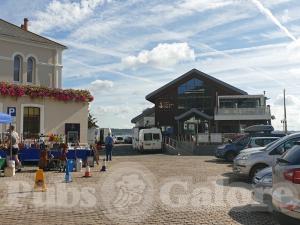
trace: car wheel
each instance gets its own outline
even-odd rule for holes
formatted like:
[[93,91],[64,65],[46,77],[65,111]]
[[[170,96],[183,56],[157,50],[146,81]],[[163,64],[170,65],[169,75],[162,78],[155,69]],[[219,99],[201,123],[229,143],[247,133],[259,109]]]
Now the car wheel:
[[230,152],[226,153],[225,157],[226,161],[232,162],[236,156],[237,155],[233,152]]
[[251,169],[250,174],[250,179],[253,180],[253,179],[258,172],[267,167],[269,166],[262,164],[260,164],[255,166]]

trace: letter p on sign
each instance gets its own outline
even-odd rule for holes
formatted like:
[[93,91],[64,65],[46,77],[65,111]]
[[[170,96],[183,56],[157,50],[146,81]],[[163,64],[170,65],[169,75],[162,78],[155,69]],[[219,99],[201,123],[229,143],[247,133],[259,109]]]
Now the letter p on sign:
[[7,114],[8,114],[13,117],[16,117],[16,107],[8,107],[7,110]]

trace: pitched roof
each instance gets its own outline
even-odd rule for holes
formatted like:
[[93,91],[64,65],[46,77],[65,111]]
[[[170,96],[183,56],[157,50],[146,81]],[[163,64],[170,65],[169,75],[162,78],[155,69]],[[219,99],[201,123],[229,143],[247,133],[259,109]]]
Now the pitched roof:
[[242,95],[247,95],[248,93],[231,85],[220,80],[207,74],[200,71],[194,68],[194,69],[191,70],[165,85],[149,94],[146,96],[146,100],[148,100],[150,99],[164,90],[174,84],[175,84],[181,80],[192,74],[194,74],[201,77],[204,77],[211,80],[236,92],[241,94]]
[[175,120],[180,120],[187,117],[188,116],[192,114],[195,114],[200,116],[208,120],[212,120],[214,118],[211,116],[207,115],[207,114],[202,112],[195,108],[193,108],[185,112],[180,115],[175,117]]
[[155,113],[155,107],[151,107],[153,108],[148,108],[143,111],[142,113],[131,120],[131,123],[135,123],[140,120],[140,119],[144,117],[149,116],[154,113]]
[[26,31],[21,28],[20,27],[1,19],[0,20],[0,37],[11,38],[17,39],[23,41],[28,41],[34,43],[50,46],[63,48],[64,49],[68,48],[67,47],[63,45],[44,37],[29,31]]

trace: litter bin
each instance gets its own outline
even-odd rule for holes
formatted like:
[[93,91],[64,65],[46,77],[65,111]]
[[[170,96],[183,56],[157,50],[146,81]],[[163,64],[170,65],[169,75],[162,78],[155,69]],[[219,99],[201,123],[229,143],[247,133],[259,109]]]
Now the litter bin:
[[4,158],[0,158],[0,170],[3,170],[5,166],[6,162],[6,159]]

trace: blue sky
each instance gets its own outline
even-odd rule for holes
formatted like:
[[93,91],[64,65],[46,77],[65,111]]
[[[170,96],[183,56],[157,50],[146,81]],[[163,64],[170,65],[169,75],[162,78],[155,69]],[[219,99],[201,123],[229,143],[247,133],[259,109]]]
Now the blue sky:
[[132,127],[130,120],[151,104],[145,100],[145,95],[194,67],[246,91],[250,94],[262,94],[264,90],[270,99],[268,102],[271,106],[272,113],[276,118],[272,124],[278,129],[282,128],[280,121],[283,117],[282,101],[282,89],[287,88],[288,125],[291,130],[300,130],[300,27],[300,1],[296,0],[153,0],[74,0],[0,0],[1,18],[16,24],[21,24],[24,17],[28,17],[30,21],[30,30],[58,41],[68,46],[63,57],[63,79],[64,87],[91,89],[96,99],[91,106],[91,110],[98,120],[101,127],[109,127],[128,128]]

